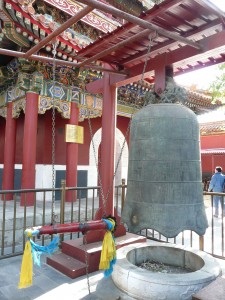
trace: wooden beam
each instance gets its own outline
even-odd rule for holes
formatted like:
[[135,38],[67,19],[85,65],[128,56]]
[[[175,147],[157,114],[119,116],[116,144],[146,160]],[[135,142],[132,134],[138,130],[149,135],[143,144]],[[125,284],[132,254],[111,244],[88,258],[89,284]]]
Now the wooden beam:
[[[214,54],[219,52],[224,53],[225,51],[225,46],[224,42],[225,38],[225,29],[224,31],[217,33],[206,38],[202,40],[202,44],[205,50],[200,53],[197,49],[192,48],[188,45],[170,52],[164,53],[154,57],[153,59],[149,59],[146,67],[145,78],[151,72],[155,70],[160,62],[160,61],[164,61],[166,66],[176,64],[174,63],[182,62],[187,64],[191,59],[195,61],[200,60],[204,57],[210,57]],[[114,83],[116,87],[119,87],[140,80],[143,72],[144,63],[141,63],[129,69],[129,76],[125,77],[124,79]]]
[[208,9],[215,14],[220,17],[221,17],[225,18],[225,12],[220,9],[220,8],[210,1],[208,0],[196,0],[194,1],[198,3],[202,6]]
[[108,5],[98,1],[94,0],[79,0],[79,2],[83,3],[90,6],[119,17],[128,21],[129,22],[133,23],[147,29],[149,29],[157,32],[163,36],[179,41],[192,47],[200,50],[202,46],[198,43],[187,39],[177,34],[175,34],[159,27],[159,26],[150,23],[146,21],[127,13]]
[[[203,25],[198,28],[191,31],[186,34],[185,37],[195,39],[195,37],[199,35],[199,33],[204,34],[208,34],[206,33],[210,30],[221,30],[221,20],[217,19],[213,21],[206,25],[206,24]],[[163,53],[161,52],[166,52],[169,48],[173,48],[177,45],[177,41],[174,41],[168,40],[164,42],[152,47],[151,51],[151,55],[155,56],[158,52]],[[147,53],[147,50],[145,50],[140,53],[136,54],[131,57],[127,58],[120,62],[122,66],[123,65],[126,69],[126,65],[133,63],[137,60],[139,60],[144,59]]]
[[100,79],[89,83],[85,86],[87,91],[90,93],[97,94],[102,93],[103,91],[104,84],[103,83],[103,79]]
[[[28,57],[28,60],[40,61],[45,63],[49,63],[53,64],[54,62],[57,66],[58,65],[73,67],[78,67],[78,64],[73,62],[66,61],[38,55],[30,55],[32,56]],[[117,74],[125,76],[127,76],[128,73],[125,71],[119,71],[111,69],[104,68],[94,65],[85,65],[85,66],[81,68],[87,69],[91,69],[98,70],[102,72],[107,72],[113,74]],[[16,57],[25,58],[24,55],[26,53],[0,48],[0,54]]]
[[68,28],[72,25],[78,21],[84,16],[93,10],[93,8],[86,6],[88,7],[86,7],[78,12],[77,14],[68,20],[50,34],[36,45],[24,54],[24,57],[27,58],[38,51],[39,50],[45,45],[49,42],[51,41]]
[[126,39],[107,49],[103,51],[102,51],[78,64],[79,66],[80,67],[81,67],[87,64],[97,60],[103,57],[104,57],[109,54],[116,50],[117,50],[132,42],[137,41],[150,33],[151,31],[147,29],[144,30],[140,32],[141,33],[136,34],[131,37]]
[[[126,34],[133,29],[138,27],[139,26],[132,23],[126,23],[122,28],[120,27],[113,32],[114,33],[107,36],[86,47],[86,48],[79,51],[79,57],[82,57],[87,55],[91,52],[98,48],[98,49],[102,47],[106,44],[114,41],[119,37]],[[149,22],[150,21],[155,17],[160,14],[166,11],[172,7],[178,6],[179,4],[183,2],[183,0],[172,0],[174,1],[169,0],[165,0],[165,1],[149,10],[146,15],[143,16],[142,19]]]
[[[86,86],[86,90],[91,93],[95,94],[102,93],[103,91],[104,84],[103,79],[100,79],[93,82],[88,83]],[[110,86],[116,87],[116,83],[119,82],[124,79],[124,76],[123,76],[116,74],[110,74]]]

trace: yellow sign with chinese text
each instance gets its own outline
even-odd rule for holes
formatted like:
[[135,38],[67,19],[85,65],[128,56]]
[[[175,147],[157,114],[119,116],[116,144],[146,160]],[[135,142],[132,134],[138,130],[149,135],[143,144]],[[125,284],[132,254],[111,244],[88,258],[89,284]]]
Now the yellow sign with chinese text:
[[81,126],[74,125],[70,124],[66,124],[66,131],[65,138],[65,142],[76,143],[83,144],[83,139],[84,141],[83,134],[83,127]]

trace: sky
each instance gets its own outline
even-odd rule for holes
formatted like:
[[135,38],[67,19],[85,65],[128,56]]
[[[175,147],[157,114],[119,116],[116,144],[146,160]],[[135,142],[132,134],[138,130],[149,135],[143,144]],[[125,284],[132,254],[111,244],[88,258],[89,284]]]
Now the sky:
[[[205,89],[209,88],[211,82],[216,80],[216,76],[219,74],[218,67],[219,66],[213,66],[205,68],[178,76],[174,78],[177,83],[177,84],[189,87],[195,85],[196,85],[198,89]],[[225,112],[220,110],[220,111],[212,112],[197,117],[200,123],[205,122],[212,122],[216,120],[218,121],[221,120],[225,120]],[[212,2],[225,12],[225,0],[209,0]]]
[[[192,87],[190,86],[196,85],[196,88],[199,89],[207,90],[211,82],[216,80],[216,76],[219,74],[218,67],[219,66],[213,66],[205,68],[178,76],[174,78],[177,84],[187,87]],[[225,120],[225,111],[223,110],[224,111],[219,110],[198,116],[198,119],[199,123],[210,122],[212,122],[216,120],[219,121]]]
[[221,10],[225,11],[225,1],[223,0],[210,0],[211,2],[218,6]]
[[[212,66],[195,71],[185,74],[175,77],[175,80],[178,84],[186,86],[190,86],[196,84],[199,89],[207,89],[209,86],[211,82],[215,80],[217,75],[218,75],[218,67],[216,66]],[[208,0],[217,6],[223,11],[225,12],[225,0]]]

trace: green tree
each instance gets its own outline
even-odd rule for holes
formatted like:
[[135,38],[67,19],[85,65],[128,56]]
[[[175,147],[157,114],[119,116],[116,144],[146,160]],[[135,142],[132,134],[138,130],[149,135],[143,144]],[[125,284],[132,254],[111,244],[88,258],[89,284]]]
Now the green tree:
[[213,102],[216,102],[216,100],[219,100],[225,103],[225,63],[218,66],[219,74],[216,78],[215,81],[213,81],[209,88],[209,90],[212,94]]

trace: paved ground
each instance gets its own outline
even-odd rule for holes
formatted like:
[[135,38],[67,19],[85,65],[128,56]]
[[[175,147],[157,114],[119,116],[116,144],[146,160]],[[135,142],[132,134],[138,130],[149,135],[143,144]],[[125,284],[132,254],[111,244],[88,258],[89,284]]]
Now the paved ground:
[[71,279],[47,265],[43,261],[41,269],[35,266],[33,272],[33,284],[31,287],[24,289],[18,289],[19,278],[22,256],[18,256],[16,257],[8,258],[0,261],[0,300],[29,300],[33,299],[40,300],[60,300],[64,299],[69,300],[115,300],[131,300],[133,299],[119,291],[114,285],[111,278],[105,279],[102,271],[98,271],[89,275],[90,294],[89,292],[87,276],[83,276],[77,279]]
[[[45,262],[45,257],[43,254],[41,268],[34,266],[33,286],[25,289],[18,289],[18,286],[22,256],[14,257],[0,260],[0,300],[60,300],[64,299],[69,300],[111,300],[131,300],[131,298],[122,293],[117,289],[115,287],[111,279],[104,279],[102,271],[100,271],[90,274],[89,278],[90,288],[90,293],[89,295],[88,282],[86,275],[77,279],[71,279],[47,265]],[[225,275],[225,260],[217,260],[220,262],[224,277]],[[219,226],[222,220],[221,219],[215,220],[215,225]],[[210,210],[209,205],[205,206]],[[205,240],[205,244],[207,244],[207,240]],[[208,211],[208,212],[210,216],[210,211]]]
[[[0,300],[30,300],[34,299],[39,300],[60,300],[64,299],[69,300],[98,300],[131,300],[131,298],[122,293],[117,289],[115,287],[111,279],[104,279],[102,271],[98,271],[89,275],[90,290],[90,295],[89,293],[87,276],[83,276],[77,279],[71,279],[45,264],[45,257],[42,258],[42,266],[41,268],[34,266],[33,286],[25,289],[18,289],[17,284],[18,286],[22,256],[15,257],[0,260]],[[225,260],[217,260],[220,262],[224,277],[225,275]]]

